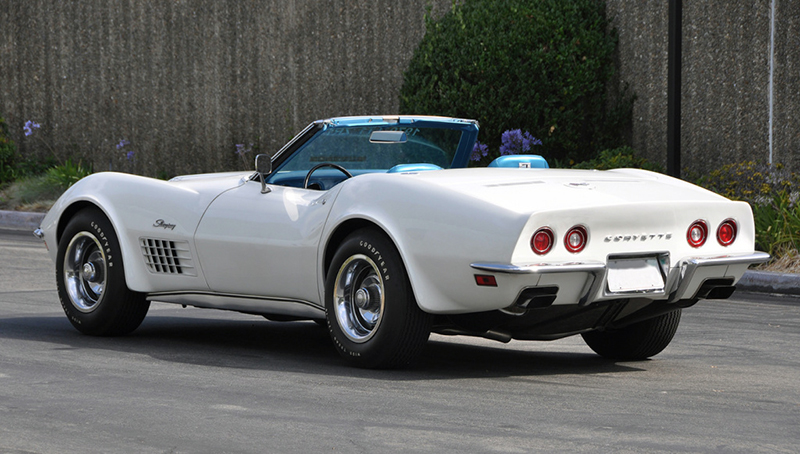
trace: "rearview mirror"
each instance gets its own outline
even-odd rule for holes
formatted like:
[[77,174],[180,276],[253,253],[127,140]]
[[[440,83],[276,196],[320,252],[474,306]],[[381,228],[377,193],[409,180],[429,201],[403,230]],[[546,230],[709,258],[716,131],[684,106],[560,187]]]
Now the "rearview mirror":
[[255,158],[255,163],[256,171],[259,175],[261,183],[261,193],[264,194],[270,192],[266,185],[266,176],[270,174],[272,171],[271,157],[266,154],[258,154]]
[[373,131],[371,134],[369,139],[371,143],[405,143],[407,140],[406,132],[402,131]]

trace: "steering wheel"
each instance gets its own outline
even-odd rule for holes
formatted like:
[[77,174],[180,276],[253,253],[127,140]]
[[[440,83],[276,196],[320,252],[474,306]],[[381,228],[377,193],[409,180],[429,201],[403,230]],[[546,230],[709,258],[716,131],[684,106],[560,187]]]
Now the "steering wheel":
[[314,166],[308,172],[304,180],[303,188],[308,189],[310,178],[313,172],[314,172],[318,169],[325,167],[330,167],[340,171],[346,175],[346,178],[352,178],[353,175],[343,167],[337,164],[324,162]]

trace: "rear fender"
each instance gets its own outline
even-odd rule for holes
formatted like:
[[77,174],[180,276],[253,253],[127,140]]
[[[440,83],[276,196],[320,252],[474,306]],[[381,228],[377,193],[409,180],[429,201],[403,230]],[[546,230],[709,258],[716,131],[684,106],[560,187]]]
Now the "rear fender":
[[[515,242],[528,217],[446,189],[434,184],[396,174],[372,174],[360,176],[344,182],[323,230],[320,252],[320,276],[324,276],[326,246],[341,236],[340,226],[356,226],[373,225],[380,229],[393,241],[403,260],[419,307],[426,312],[435,313],[465,312],[479,309],[485,302],[477,292],[470,260],[476,257],[490,257],[490,260],[509,261]],[[324,296],[323,279],[319,279],[320,294]]]

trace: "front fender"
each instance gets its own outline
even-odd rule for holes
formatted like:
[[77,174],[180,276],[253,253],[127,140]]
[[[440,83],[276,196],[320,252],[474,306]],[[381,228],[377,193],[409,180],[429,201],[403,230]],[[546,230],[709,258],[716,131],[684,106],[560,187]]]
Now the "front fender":
[[122,173],[104,172],[91,175],[81,180],[66,191],[57,201],[45,217],[41,225],[52,260],[56,258],[59,236],[77,206],[90,204],[102,210],[111,222],[118,237],[125,265],[126,283],[131,290],[142,292],[163,291],[189,288],[208,289],[198,263],[196,276],[180,276],[179,280],[172,276],[164,276],[152,273],[147,268],[139,242],[141,238],[156,238],[161,240],[186,242],[190,248],[192,256],[196,257],[193,236],[200,219],[211,201],[225,188],[235,184],[234,179],[205,190],[179,182],[170,182]]

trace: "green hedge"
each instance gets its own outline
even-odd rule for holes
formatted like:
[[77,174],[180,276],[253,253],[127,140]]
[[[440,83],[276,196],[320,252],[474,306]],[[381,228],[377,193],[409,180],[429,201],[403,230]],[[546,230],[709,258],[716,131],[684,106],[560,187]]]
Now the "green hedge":
[[575,165],[571,168],[580,169],[589,169],[606,170],[620,168],[638,168],[657,172],[664,173],[663,167],[644,158],[639,156],[634,149],[626,146],[621,148],[602,150],[595,158]]
[[608,24],[604,16],[604,3],[596,0],[542,0],[534,1],[512,0],[468,0],[453,4],[452,10],[439,19],[426,16],[426,34],[416,51],[405,74],[400,96],[400,111],[404,114],[434,114],[479,119],[481,126],[480,141],[497,150],[502,131],[518,128],[529,131],[543,142],[542,153],[549,159],[582,161],[592,157],[597,151],[622,145],[622,129],[630,119],[633,98],[625,95],[614,101],[607,99],[607,84],[614,71],[613,56],[617,42],[616,31],[607,32]]
[[16,149],[14,142],[9,139],[7,126],[4,119],[0,116],[0,185],[13,181],[15,177]]
[[791,251],[797,251],[800,244],[800,183],[800,175],[788,170],[780,163],[772,165],[750,161],[727,165],[704,176],[698,180],[698,184],[731,199],[746,201],[752,206],[756,233],[756,247],[775,256],[785,255]]

